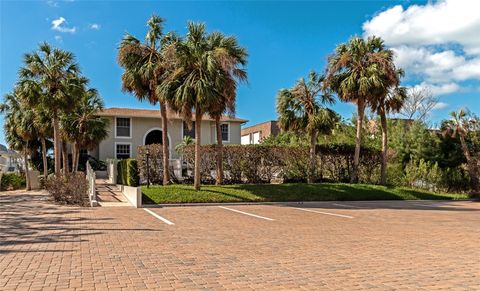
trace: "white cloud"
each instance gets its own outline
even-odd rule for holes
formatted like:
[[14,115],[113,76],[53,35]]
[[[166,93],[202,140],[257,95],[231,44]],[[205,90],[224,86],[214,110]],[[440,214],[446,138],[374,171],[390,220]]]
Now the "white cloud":
[[363,24],[364,36],[376,35],[382,37],[389,46],[393,48],[396,53],[396,64],[407,72],[407,77],[413,76],[422,80],[424,85],[432,86],[432,91],[441,94],[451,93],[460,90],[459,82],[468,81],[480,81],[480,12],[480,1],[462,0],[440,0],[428,2],[424,5],[411,5],[407,8],[398,5],[381,12]]
[[76,27],[68,27],[66,26],[67,22],[65,18],[63,17],[59,17],[59,18],[52,21],[52,25],[51,29],[54,30],[61,32],[68,33],[75,33],[76,31]]
[[95,23],[92,24],[91,25],[90,23],[89,28],[95,30],[99,30],[101,27],[99,24]]
[[433,108],[433,110],[440,110],[445,109],[449,107],[449,104],[442,102],[438,102]]
[[426,89],[430,92],[435,96],[443,95],[453,93],[459,91],[461,88],[458,84],[453,82],[449,83],[438,84],[434,84],[426,82],[422,82],[422,83],[415,85],[414,88],[422,89]]

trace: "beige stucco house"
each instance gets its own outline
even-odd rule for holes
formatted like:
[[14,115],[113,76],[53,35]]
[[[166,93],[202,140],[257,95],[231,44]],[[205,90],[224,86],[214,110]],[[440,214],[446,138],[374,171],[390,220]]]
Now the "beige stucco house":
[[[162,122],[159,110],[136,109],[126,108],[108,108],[98,114],[110,120],[108,129],[109,133],[108,137],[100,143],[97,149],[89,154],[101,160],[105,160],[113,158],[121,159],[123,158],[136,157],[138,147],[143,145],[155,143],[162,143]],[[181,142],[184,136],[190,136],[195,139],[195,133],[193,129],[189,130],[181,116],[170,111],[167,116],[169,121],[168,128],[168,134],[170,153],[170,158],[175,159],[179,157],[175,150],[175,146]],[[241,125],[247,121],[236,117],[223,116],[221,125],[223,141],[224,144],[241,144]],[[211,144],[216,143],[216,133],[214,120],[205,115],[202,121],[201,130],[202,134],[201,139],[201,144]]]

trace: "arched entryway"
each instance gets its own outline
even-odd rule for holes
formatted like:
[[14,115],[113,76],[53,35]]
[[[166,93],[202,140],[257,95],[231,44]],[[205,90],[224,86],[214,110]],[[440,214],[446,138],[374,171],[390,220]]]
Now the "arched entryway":
[[162,131],[157,129],[158,130],[152,130],[146,134],[145,138],[144,145],[157,144],[163,144]]

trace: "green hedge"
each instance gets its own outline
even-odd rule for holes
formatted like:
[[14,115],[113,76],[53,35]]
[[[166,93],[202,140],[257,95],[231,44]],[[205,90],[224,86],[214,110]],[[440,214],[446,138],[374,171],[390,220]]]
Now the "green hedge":
[[25,188],[26,185],[26,181],[25,177],[15,173],[4,173],[1,178],[1,183],[0,190],[4,191],[7,190],[14,190],[18,189]]
[[137,160],[135,159],[124,159],[126,160],[121,160],[118,162],[117,169],[118,170],[117,183],[120,184],[135,187],[139,185],[139,180],[138,167]]

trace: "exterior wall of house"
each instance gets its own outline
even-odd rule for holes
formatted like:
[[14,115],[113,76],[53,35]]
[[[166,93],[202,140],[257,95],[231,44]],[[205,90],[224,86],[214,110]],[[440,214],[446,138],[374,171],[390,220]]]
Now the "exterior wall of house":
[[[100,143],[99,148],[89,153],[100,160],[107,160],[116,156],[116,145],[121,143],[130,144],[131,153],[131,157],[136,157],[138,152],[137,148],[145,144],[145,138],[150,131],[157,129],[161,130],[163,126],[160,118],[128,117],[124,118],[131,118],[130,124],[131,128],[130,138],[122,137],[116,137],[115,129],[116,125],[116,117],[107,117],[110,121],[108,129],[109,133],[108,137]],[[170,158],[175,159],[178,155],[175,150],[175,146],[181,142],[183,138],[183,121],[179,119],[174,119],[169,121],[168,128],[168,133],[170,145]],[[202,133],[201,140],[201,144],[211,144],[216,142],[215,126],[213,121],[206,120],[202,122],[201,129]],[[226,144],[240,144],[240,134],[241,122],[224,122],[229,124],[229,133],[230,137],[228,142],[223,142]],[[121,118],[122,116],[117,116]]]
[[258,144],[261,140],[266,138],[272,135],[278,135],[280,131],[278,126],[277,121],[268,121],[262,123],[251,126],[241,129],[241,134],[242,144]]

